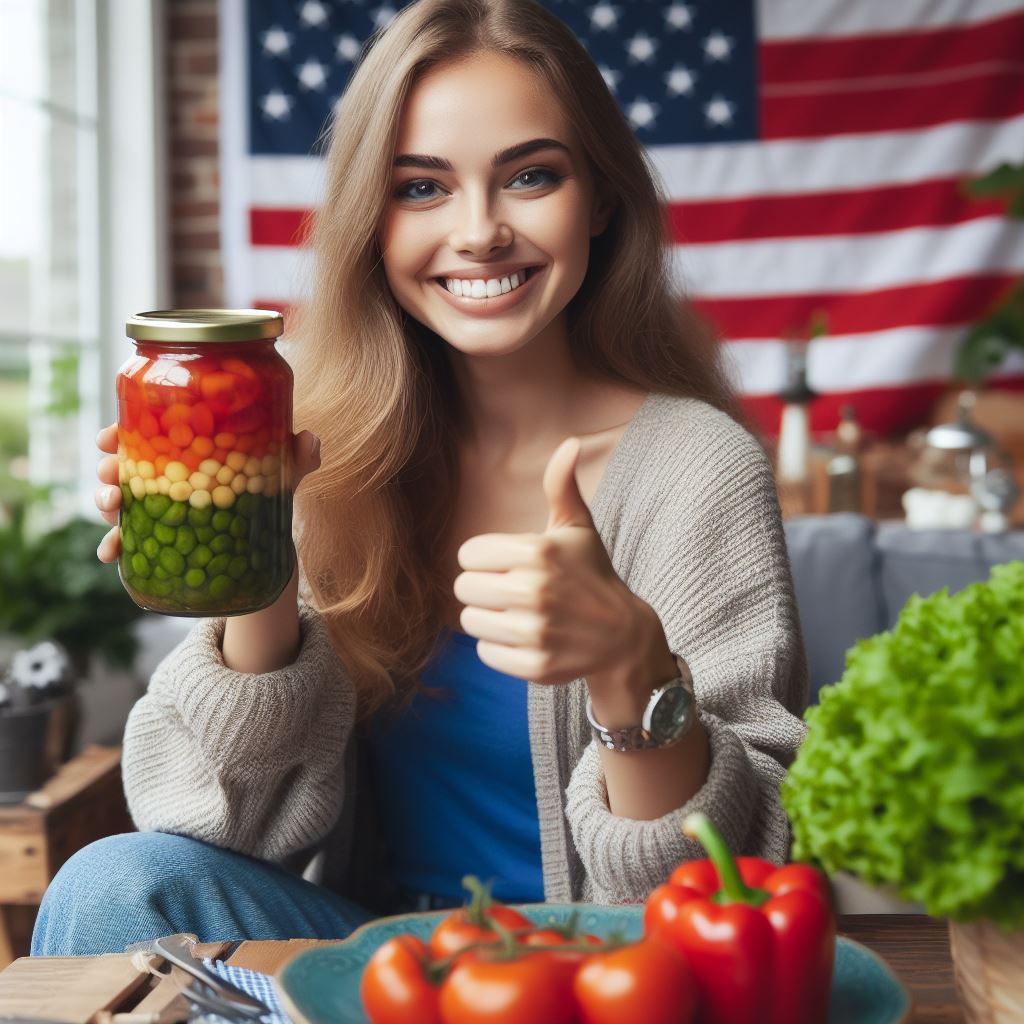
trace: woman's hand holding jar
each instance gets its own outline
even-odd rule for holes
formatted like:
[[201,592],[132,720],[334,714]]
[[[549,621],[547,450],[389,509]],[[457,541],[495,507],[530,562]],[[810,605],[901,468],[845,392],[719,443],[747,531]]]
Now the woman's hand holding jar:
[[[291,663],[299,647],[299,629],[297,607],[298,573],[296,566],[288,583],[278,598],[264,609],[227,618],[223,646],[224,659],[229,668],[245,672],[267,672]],[[105,521],[113,525],[96,550],[100,562],[111,563],[121,558],[122,548],[118,523],[122,501],[122,492],[118,486],[117,425],[112,423],[97,434],[97,447],[107,455],[99,461],[98,474],[100,485],[95,492],[95,503]],[[310,431],[302,431],[290,438],[293,490],[304,477],[320,467],[319,441]]]

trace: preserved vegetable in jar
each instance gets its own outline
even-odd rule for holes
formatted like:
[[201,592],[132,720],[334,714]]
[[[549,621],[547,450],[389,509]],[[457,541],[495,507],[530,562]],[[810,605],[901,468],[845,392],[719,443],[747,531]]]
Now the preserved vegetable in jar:
[[274,602],[290,579],[294,566],[289,454],[292,420],[292,370],[274,346],[284,327],[281,313],[263,310],[169,310],[145,312],[129,319],[125,331],[135,341],[136,353],[123,364],[117,377],[119,482],[122,493],[120,576],[133,601],[147,610],[182,616],[232,615],[253,612]]

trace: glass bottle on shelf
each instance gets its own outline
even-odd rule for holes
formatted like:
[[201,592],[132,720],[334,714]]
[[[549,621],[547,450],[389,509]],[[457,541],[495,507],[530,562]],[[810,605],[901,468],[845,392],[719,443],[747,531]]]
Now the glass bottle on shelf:
[[910,474],[913,485],[902,497],[908,525],[918,529],[979,529],[985,532],[1000,532],[1007,529],[1009,514],[1019,494],[1008,455],[973,420],[970,412],[976,399],[973,392],[965,391],[960,395],[956,422],[934,426],[925,434],[925,443]]

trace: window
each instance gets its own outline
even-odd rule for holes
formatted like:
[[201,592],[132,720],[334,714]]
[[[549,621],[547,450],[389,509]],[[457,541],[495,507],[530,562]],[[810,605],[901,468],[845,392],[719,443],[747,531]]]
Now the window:
[[9,502],[32,486],[50,488],[50,499],[40,505],[43,517],[57,522],[75,513],[95,516],[91,500],[97,456],[93,440],[98,427],[114,418],[113,377],[130,348],[122,331],[127,314],[166,303],[160,148],[161,68],[157,29],[163,12],[161,0],[0,0],[0,501]]
[[0,164],[0,379],[0,450],[3,456],[0,484],[10,496],[26,483],[53,488],[48,508],[59,519],[76,504],[79,469],[79,422],[93,389],[83,386],[85,373],[95,368],[99,334],[97,313],[98,231],[95,4],[88,0],[0,0],[0,141],[4,154]]

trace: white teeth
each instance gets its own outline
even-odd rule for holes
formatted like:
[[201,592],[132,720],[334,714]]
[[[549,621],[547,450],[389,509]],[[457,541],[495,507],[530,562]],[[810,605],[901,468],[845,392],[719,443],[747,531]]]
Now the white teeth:
[[480,279],[467,280],[457,279],[444,279],[445,286],[453,295],[478,299],[488,297],[494,297],[514,290],[527,280],[527,275],[525,270],[513,274],[507,277],[484,280]]

